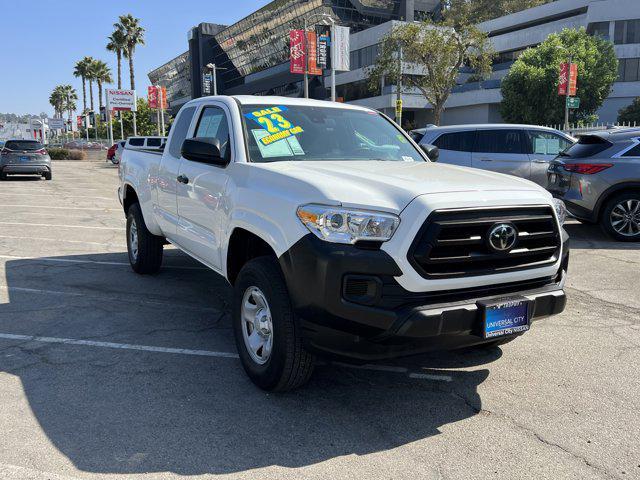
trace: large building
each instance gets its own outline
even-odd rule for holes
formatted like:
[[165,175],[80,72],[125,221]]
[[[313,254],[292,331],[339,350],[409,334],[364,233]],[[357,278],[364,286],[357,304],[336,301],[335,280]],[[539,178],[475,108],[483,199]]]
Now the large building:
[[[219,93],[299,96],[303,95],[302,76],[289,73],[289,30],[303,27],[305,18],[311,25],[330,15],[336,23],[351,27],[351,71],[339,73],[336,80],[338,97],[344,101],[373,107],[393,116],[396,94],[395,85],[381,85],[379,89],[371,89],[366,80],[366,70],[375,60],[381,40],[396,23],[438,17],[441,11],[441,0],[276,0],[231,26],[203,23],[188,32],[189,51],[153,72],[162,71],[165,78],[182,76],[177,73],[178,60],[187,55],[189,64],[190,94],[170,102],[173,112],[188,99],[210,94],[211,88],[207,65],[213,63],[218,68],[217,83]],[[599,112],[601,122],[616,121],[618,110],[640,95],[640,0],[556,0],[551,3],[479,24],[479,28],[487,32],[497,53],[491,78],[481,82],[473,82],[473,72],[463,70],[447,103],[442,124],[500,122],[499,105],[501,101],[500,83],[519,54],[527,48],[540,44],[550,34],[566,28],[585,27],[589,32],[613,40],[620,63],[620,74],[611,94]],[[421,126],[432,121],[432,108],[419,92],[405,92],[403,120],[408,127]],[[310,97],[322,99],[329,97],[329,76],[311,78]]]

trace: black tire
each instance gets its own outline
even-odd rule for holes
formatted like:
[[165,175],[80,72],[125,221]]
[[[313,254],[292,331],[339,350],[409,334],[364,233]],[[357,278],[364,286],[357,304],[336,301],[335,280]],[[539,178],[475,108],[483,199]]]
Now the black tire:
[[[269,391],[288,391],[301,386],[309,380],[314,368],[314,356],[305,350],[282,272],[276,259],[272,257],[259,257],[248,262],[239,273],[234,286],[233,325],[236,343],[240,358],[245,371],[252,381],[260,388]],[[253,287],[257,287],[266,299],[272,324],[271,336],[273,335],[271,353],[262,365],[253,359],[248,347],[245,343],[243,329],[248,328],[241,315],[244,296]]]
[[5,173],[0,173],[0,180],[6,180],[7,178],[7,174]]
[[49,172],[45,172],[43,175],[44,179],[49,181],[52,180],[52,173],[50,170]]
[[[127,221],[126,230],[128,255],[131,266],[136,273],[143,274],[153,274],[158,272],[161,266],[163,257],[163,253],[164,237],[153,235],[146,227],[139,204],[135,203],[129,207],[127,214]],[[136,228],[137,248],[137,252],[133,247],[132,227]]]
[[[634,234],[629,235],[625,235],[617,231],[613,224],[612,214],[615,208],[624,202],[640,202],[640,191],[629,191],[616,196],[610,199],[606,204],[601,214],[600,224],[603,231],[611,237],[619,241],[632,242],[640,242],[640,231]],[[636,222],[640,223],[640,210],[637,210],[635,216]]]

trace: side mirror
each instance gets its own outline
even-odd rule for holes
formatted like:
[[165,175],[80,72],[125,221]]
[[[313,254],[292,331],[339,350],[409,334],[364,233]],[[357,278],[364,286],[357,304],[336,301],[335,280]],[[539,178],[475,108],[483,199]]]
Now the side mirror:
[[420,147],[431,161],[436,163],[439,157],[439,148],[433,145],[429,144],[420,144]]
[[215,138],[193,138],[184,140],[181,151],[182,156],[186,159],[191,161],[223,167],[225,167],[229,162],[221,156],[221,148],[220,141]]

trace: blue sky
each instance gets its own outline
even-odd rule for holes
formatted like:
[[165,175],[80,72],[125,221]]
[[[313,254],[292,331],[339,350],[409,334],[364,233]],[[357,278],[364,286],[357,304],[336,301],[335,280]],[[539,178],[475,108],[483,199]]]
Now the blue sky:
[[[101,59],[111,66],[115,81],[116,65],[115,55],[105,50],[106,38],[113,30],[112,26],[120,14],[130,13],[141,19],[146,31],[146,45],[138,48],[135,58],[136,88],[139,96],[145,95],[149,83],[147,73],[187,49],[187,33],[190,28],[202,22],[232,24],[269,2],[266,0],[86,0],[34,0],[28,1],[0,0],[0,104],[0,112],[21,114],[46,112],[53,114],[47,98],[56,84],[70,83],[77,89],[81,107],[81,82],[72,75],[74,63],[86,55]],[[128,87],[128,67],[123,69],[123,87]],[[97,103],[97,90],[94,95]]]

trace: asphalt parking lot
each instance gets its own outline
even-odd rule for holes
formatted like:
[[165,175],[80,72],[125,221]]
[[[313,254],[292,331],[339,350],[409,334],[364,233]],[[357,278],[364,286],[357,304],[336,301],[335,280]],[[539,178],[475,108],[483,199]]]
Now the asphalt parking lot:
[[174,249],[167,249],[163,271],[154,277],[137,277],[128,266],[124,233],[125,221],[116,196],[117,169],[103,162],[54,162],[54,181],[13,179],[0,185],[0,478],[37,479],[106,478],[171,478],[183,475],[271,479],[305,478],[434,479],[640,479],[640,246],[609,241],[595,228],[569,223],[573,251],[568,286],[569,306],[562,315],[535,323],[531,331],[516,341],[495,350],[436,354],[380,365],[356,368],[332,364],[320,364],[307,387],[289,394],[267,394],[252,386],[236,357],[229,319],[230,289],[222,279]]

